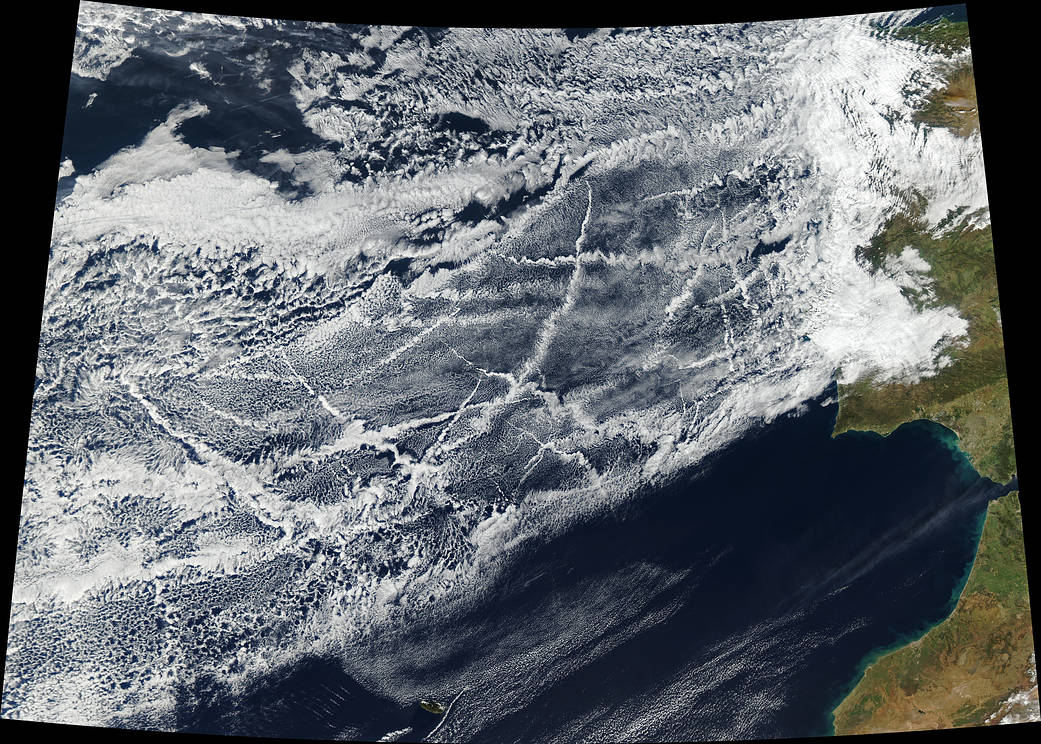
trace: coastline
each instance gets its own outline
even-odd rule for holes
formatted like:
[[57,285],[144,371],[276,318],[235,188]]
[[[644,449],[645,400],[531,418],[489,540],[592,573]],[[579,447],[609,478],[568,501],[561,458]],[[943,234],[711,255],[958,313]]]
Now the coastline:
[[[979,537],[974,557],[959,590],[951,594],[955,605],[939,622],[897,643],[878,649],[864,657],[858,671],[830,711],[830,736],[958,727],[1000,723],[1022,697],[1020,716],[1025,720],[1036,720],[1039,712],[1029,704],[1031,685],[1036,686],[1036,669],[1023,546],[1019,490],[1011,490],[990,502],[979,525]],[[976,663],[967,671],[963,665],[969,656]]]
[[826,736],[839,736],[835,729],[835,712],[853,693],[868,673],[879,661],[893,653],[920,643],[928,634],[948,621],[960,603],[979,555],[979,548],[987,515],[985,510],[980,516],[974,529],[976,533],[974,553],[957,585],[952,591],[949,607],[942,618],[935,622],[926,623],[918,630],[906,633],[903,637],[890,644],[878,648],[868,653],[861,662],[843,690],[835,699],[827,712],[828,728]]
[[[837,711],[851,696],[872,668],[887,656],[920,643],[927,635],[950,620],[961,604],[974,569],[979,559],[984,530],[989,510],[982,513],[973,528],[975,535],[973,557],[966,566],[964,574],[952,592],[949,608],[938,621],[926,624],[919,630],[906,634],[903,638],[874,650],[865,656],[841,694],[837,696],[828,713],[828,730],[826,735],[836,736],[835,720]],[[833,439],[846,434],[870,434],[883,438],[888,438],[905,427],[926,423],[939,427],[934,434],[935,438],[957,455],[964,465],[981,477],[989,477],[977,470],[969,452],[962,445],[961,436],[957,430],[946,424],[927,417],[910,418],[884,431],[871,428],[858,428],[848,427],[838,431],[836,427],[840,415],[841,401],[840,397],[831,434]],[[1004,486],[1011,488],[1017,487],[1017,473]]]

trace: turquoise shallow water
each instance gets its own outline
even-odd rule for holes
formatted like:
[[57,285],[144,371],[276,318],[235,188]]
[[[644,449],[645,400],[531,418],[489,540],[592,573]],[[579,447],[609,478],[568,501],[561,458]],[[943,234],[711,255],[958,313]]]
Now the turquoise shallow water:
[[[422,689],[448,700],[464,688],[443,731],[455,741],[533,742],[584,739],[615,740],[629,729],[646,741],[827,735],[832,731],[831,712],[873,657],[916,637],[950,613],[971,566],[988,501],[1010,490],[980,477],[955,447],[950,432],[926,421],[907,424],[887,437],[856,431],[832,438],[835,407],[813,405],[805,415],[777,421],[668,487],[644,494],[627,508],[579,526],[557,539],[535,544],[514,562],[480,604],[453,619],[421,620],[397,634],[345,652],[351,662],[303,660],[299,668],[261,680],[245,695],[184,696],[178,727],[195,731],[325,737],[336,729],[370,741],[409,727],[414,741],[438,723],[416,706],[394,702],[396,689]],[[323,705],[323,720],[304,730],[270,701],[285,698],[287,690],[313,708],[332,690],[355,703]],[[383,669],[386,690],[366,691],[353,680]]]

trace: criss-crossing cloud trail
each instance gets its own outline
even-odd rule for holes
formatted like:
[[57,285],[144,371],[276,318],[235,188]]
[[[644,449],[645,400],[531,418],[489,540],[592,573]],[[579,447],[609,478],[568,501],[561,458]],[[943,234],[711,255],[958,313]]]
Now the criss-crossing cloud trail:
[[[161,712],[173,704],[173,687],[205,672],[242,679],[316,649],[334,650],[363,637],[389,637],[412,616],[452,612],[490,586],[510,551],[669,480],[747,432],[819,396],[837,378],[915,379],[935,373],[968,326],[953,308],[914,308],[884,271],[872,275],[854,257],[913,189],[926,197],[933,225],[953,207],[987,208],[980,141],[913,123],[908,81],[932,79],[937,59],[928,50],[885,32],[914,13],[568,35],[558,30],[430,30],[268,22],[83,3],[73,72],[100,81],[99,107],[114,76],[145,54],[184,66],[185,78],[202,90],[252,86],[241,111],[223,112],[208,98],[185,99],[88,173],[66,159],[59,174],[69,186],[56,204],[23,501],[3,704],[5,716],[97,725],[132,710]],[[249,153],[238,141],[199,144],[189,128],[275,106],[295,114],[305,139]],[[910,250],[902,262],[905,285],[923,262]]]

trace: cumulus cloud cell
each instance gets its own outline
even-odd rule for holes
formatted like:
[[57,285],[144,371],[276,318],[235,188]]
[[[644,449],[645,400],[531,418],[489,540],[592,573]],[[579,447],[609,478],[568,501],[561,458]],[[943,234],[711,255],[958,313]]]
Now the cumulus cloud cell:
[[[941,51],[894,32],[914,24],[918,12],[742,24],[603,30],[369,27],[214,16],[90,3],[80,5],[34,393],[3,700],[4,717],[111,726],[391,740],[501,738],[517,723],[511,709],[624,654],[625,644],[670,624],[741,548],[684,538],[683,560],[635,553],[609,570],[538,554],[615,514],[633,514],[765,430],[821,415],[836,384],[916,385],[951,365],[972,334],[967,313],[937,293],[930,262],[912,244],[898,245],[879,269],[861,255],[893,216],[914,207],[927,233],[955,210],[989,224],[980,137],[922,123],[909,83],[936,87]],[[793,618],[738,616],[725,635],[693,632],[704,643],[660,676],[627,671],[620,682],[629,720],[580,695],[520,738],[527,740],[709,738],[727,731],[707,706],[702,729],[679,730],[678,706],[755,666],[767,628],[788,639]],[[815,734],[788,721],[784,683],[758,677],[727,698],[758,708],[730,736]],[[800,637],[777,668],[798,669],[810,646]],[[726,504],[708,480],[684,504]],[[696,530],[707,516],[669,520]],[[884,628],[886,616],[849,619]],[[578,583],[555,595],[556,577]]]

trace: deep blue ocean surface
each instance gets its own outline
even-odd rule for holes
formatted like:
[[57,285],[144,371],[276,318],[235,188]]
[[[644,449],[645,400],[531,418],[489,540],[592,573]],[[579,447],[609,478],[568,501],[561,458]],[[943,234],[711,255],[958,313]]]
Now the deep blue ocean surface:
[[283,180],[286,174],[275,165],[259,161],[266,154],[284,147],[294,151],[321,148],[324,142],[305,125],[288,89],[290,78],[276,78],[270,91],[258,91],[255,80],[239,72],[222,75],[220,86],[200,85],[197,76],[187,66],[199,60],[217,70],[232,69],[231,61],[217,55],[176,57],[141,50],[113,70],[105,81],[71,75],[62,157],[71,159],[80,173],[91,171],[120,149],[140,144],[149,131],[163,122],[176,106],[195,100],[206,105],[210,113],[181,123],[178,133],[189,146],[200,148],[216,147],[240,153],[234,163],[275,181]]
[[184,696],[179,728],[275,736],[330,737],[341,731],[369,741],[408,727],[404,740],[418,741],[441,720],[413,704],[404,706],[357,684],[369,664],[392,670],[382,678],[430,690],[431,696],[448,701],[465,688],[439,735],[452,740],[503,742],[628,738],[652,741],[823,735],[831,732],[831,710],[848,691],[872,654],[915,637],[950,613],[970,568],[988,502],[1010,489],[980,477],[954,447],[950,431],[925,421],[905,425],[888,437],[854,432],[831,438],[837,406],[812,404],[804,415],[782,418],[726,450],[698,471],[607,516],[588,521],[559,538],[533,546],[515,560],[493,590],[476,605],[449,621],[433,620],[349,653],[350,662],[309,658],[296,670],[264,680],[244,699],[209,690]]
[[963,22],[967,21],[967,12],[965,4],[958,4],[956,5],[946,5],[929,8],[923,11],[912,19],[912,24],[920,24],[932,22],[944,17],[951,22]]

